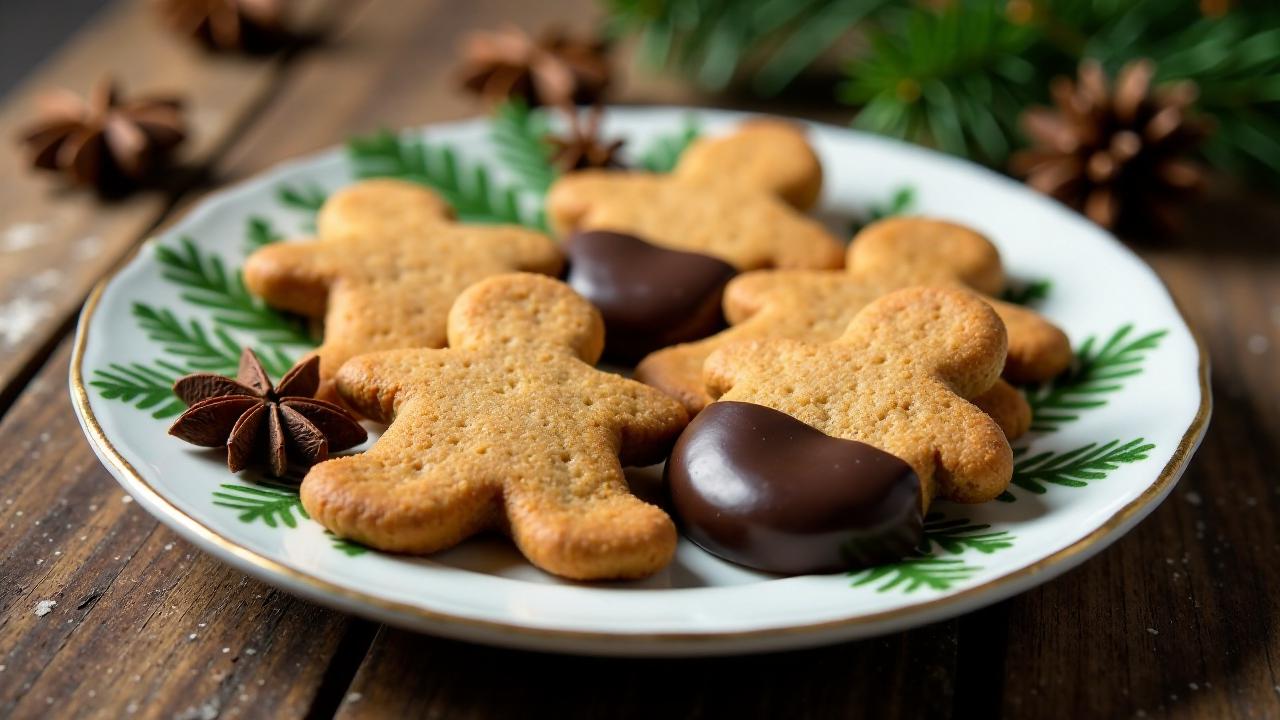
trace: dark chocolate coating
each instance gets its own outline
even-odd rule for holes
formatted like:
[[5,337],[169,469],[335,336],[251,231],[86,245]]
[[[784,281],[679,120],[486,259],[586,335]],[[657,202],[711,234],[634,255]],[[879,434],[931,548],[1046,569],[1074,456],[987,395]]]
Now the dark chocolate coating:
[[677,441],[665,469],[674,507],[688,537],[712,554],[752,568],[784,574],[824,573],[858,568],[898,560],[918,546],[922,538],[921,491],[919,478],[905,461],[872,446],[827,435],[779,411],[747,402],[714,402],[693,419]]
[[734,267],[718,259],[701,254],[666,249],[626,234],[604,231],[586,231],[572,234],[563,246],[569,261],[567,283],[601,312],[606,328],[605,356],[613,361],[626,362],[634,361],[657,349],[706,337],[724,327],[721,302],[724,285],[737,273]]

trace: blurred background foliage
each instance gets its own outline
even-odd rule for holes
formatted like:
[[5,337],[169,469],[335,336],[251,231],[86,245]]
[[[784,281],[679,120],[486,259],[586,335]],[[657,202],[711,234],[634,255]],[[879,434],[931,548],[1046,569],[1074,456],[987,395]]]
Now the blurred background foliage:
[[1113,75],[1129,61],[1147,57],[1156,64],[1156,83],[1194,80],[1200,92],[1194,108],[1216,128],[1200,151],[1211,165],[1227,172],[1280,185],[1280,2],[1221,0],[783,0],[602,0],[607,10],[606,32],[613,38],[635,38],[641,66],[677,73],[706,90],[773,96],[801,86],[850,106],[853,126],[917,142],[1002,168],[1013,151],[1027,144],[1019,129],[1019,118],[1030,106],[1047,104],[1054,77],[1074,74],[1082,59],[1097,59]]

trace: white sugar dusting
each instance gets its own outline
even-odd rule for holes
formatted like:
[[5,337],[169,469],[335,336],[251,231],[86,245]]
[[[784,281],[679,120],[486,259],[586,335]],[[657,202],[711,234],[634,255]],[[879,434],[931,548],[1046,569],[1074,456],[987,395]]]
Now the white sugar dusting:
[[1253,334],[1246,340],[1246,347],[1249,352],[1256,355],[1261,355],[1266,353],[1270,345],[1270,341],[1265,335],[1259,334]]
[[16,346],[33,332],[39,324],[51,314],[52,307],[50,303],[20,296],[0,305],[0,345]]
[[7,252],[17,252],[31,247],[37,244],[43,234],[45,226],[39,223],[23,222],[8,227],[0,238],[0,248]]
[[47,600],[41,600],[36,603],[34,614],[38,617],[42,617],[50,613],[54,607],[58,604],[55,600]]
[[72,253],[75,260],[87,260],[96,257],[99,253],[103,243],[100,237],[96,236],[89,236],[79,239],[73,244]]

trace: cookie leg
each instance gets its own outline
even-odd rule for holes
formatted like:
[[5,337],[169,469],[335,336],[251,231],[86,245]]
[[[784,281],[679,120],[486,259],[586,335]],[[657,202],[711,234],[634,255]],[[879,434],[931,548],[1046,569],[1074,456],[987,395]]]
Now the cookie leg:
[[663,511],[628,494],[619,476],[617,490],[604,490],[584,497],[555,486],[526,486],[508,487],[505,501],[511,536],[526,557],[534,564],[547,572],[578,580],[628,579],[645,577],[666,566],[674,554],[677,536],[673,523]]
[[1032,417],[1031,408],[1022,393],[1004,380],[999,380],[989,390],[971,399],[972,403],[977,406],[993,418],[1005,433],[1010,442],[1025,434],[1030,428]]
[[476,481],[456,471],[447,462],[423,468],[413,457],[394,457],[372,453],[333,459],[315,466],[307,474],[300,488],[301,501],[308,514],[331,532],[380,550],[413,554],[427,554],[449,548],[471,535],[495,525],[500,507],[500,486],[495,482]]

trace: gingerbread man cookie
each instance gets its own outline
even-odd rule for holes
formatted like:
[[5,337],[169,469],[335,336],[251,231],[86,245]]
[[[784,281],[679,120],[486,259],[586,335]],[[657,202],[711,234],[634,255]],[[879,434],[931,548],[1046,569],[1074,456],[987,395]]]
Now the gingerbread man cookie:
[[1004,325],[988,304],[971,292],[957,289],[918,287],[892,292],[866,306],[836,341],[820,344],[778,339],[738,343],[716,350],[705,363],[705,380],[712,397],[770,407],[832,437],[864,443],[906,461],[920,481],[923,510],[937,497],[964,503],[986,502],[1003,493],[1012,477],[1012,453],[1004,433],[991,417],[964,398],[978,396],[996,382],[1003,367],[1007,341]]
[[601,230],[623,233],[660,246],[707,255],[725,261],[739,270],[767,268],[839,268],[842,262],[842,246],[821,224],[800,212],[814,205],[821,186],[821,166],[799,127],[776,121],[753,121],[724,137],[697,140],[684,154],[671,174],[590,170],[571,173],[557,180],[547,196],[547,212],[554,230],[563,238],[576,231]]
[[651,387],[593,368],[604,343],[599,313],[563,283],[543,276],[519,273],[492,277],[474,285],[457,298],[448,317],[448,349],[397,350],[363,355],[346,363],[335,378],[341,397],[360,413],[391,425],[369,452],[316,465],[302,481],[301,498],[309,514],[334,533],[386,551],[425,554],[445,549],[478,532],[491,529],[508,532],[521,551],[536,567],[572,579],[637,578],[665,567],[674,552],[677,532],[665,512],[629,494],[622,465],[659,462],[688,419],[680,404]]
[[344,361],[360,353],[386,349],[444,346],[447,313],[455,298],[472,283],[490,276],[520,270],[556,275],[562,269],[563,257],[553,241],[540,233],[514,226],[484,226],[456,224],[450,206],[428,189],[402,181],[385,179],[362,181],[332,195],[317,215],[318,240],[272,244],[253,253],[243,267],[246,287],[274,307],[325,320],[324,339],[318,350],[325,387]]
[[[987,239],[972,230],[956,224],[921,218],[894,218],[871,225],[858,234],[848,251],[848,269],[838,272],[774,270],[748,273],[731,280],[725,291],[724,309],[731,328],[705,339],[660,350],[646,357],[636,368],[636,378],[678,397],[692,414],[698,412],[710,399],[703,387],[701,373],[704,360],[716,349],[737,341],[775,337],[787,337],[819,342],[835,339],[860,309],[890,291],[913,285],[964,286],[984,294],[1008,328],[1009,348],[1004,375],[1012,381],[1046,380],[1062,372],[1071,362],[1071,348],[1064,333],[1032,310],[993,299],[1004,287],[1004,276],[997,250]],[[999,382],[976,402],[993,410],[1012,438],[1026,431],[1030,421],[1029,409],[1014,388]]]

